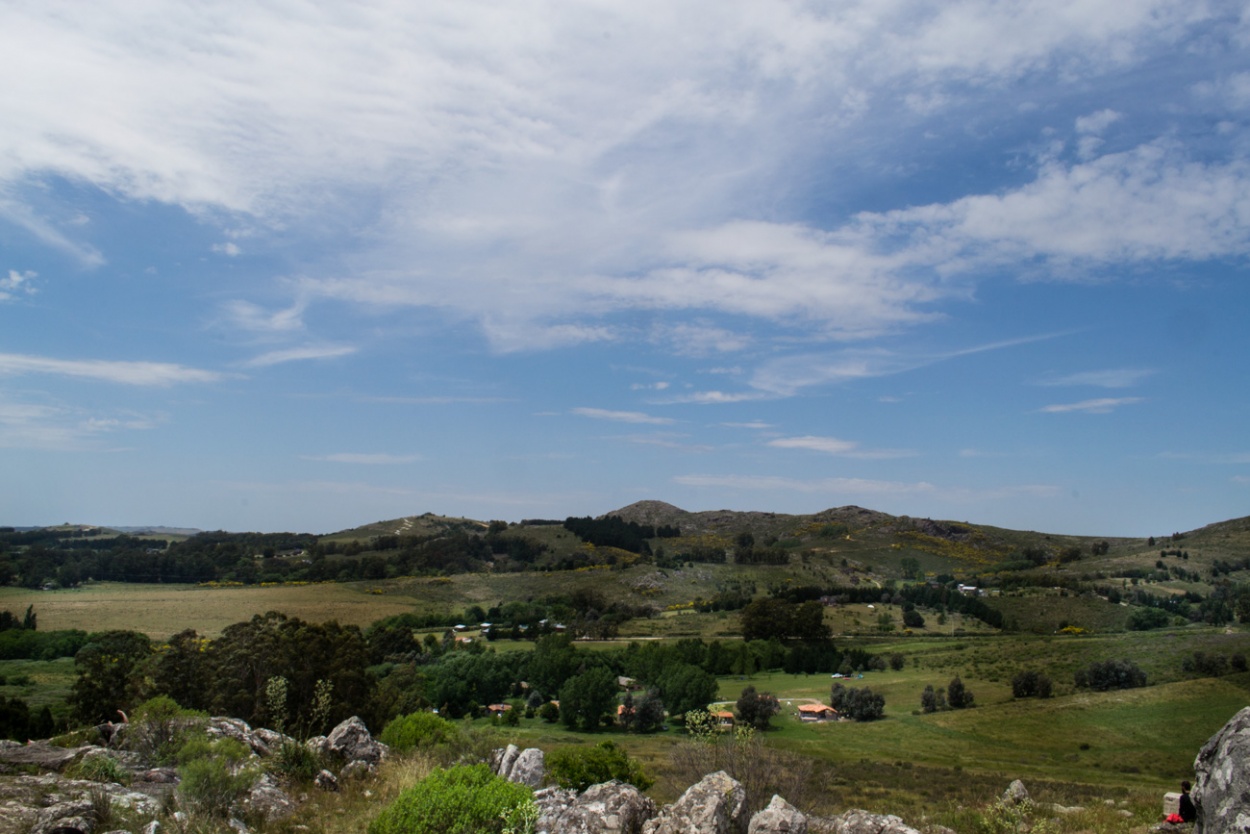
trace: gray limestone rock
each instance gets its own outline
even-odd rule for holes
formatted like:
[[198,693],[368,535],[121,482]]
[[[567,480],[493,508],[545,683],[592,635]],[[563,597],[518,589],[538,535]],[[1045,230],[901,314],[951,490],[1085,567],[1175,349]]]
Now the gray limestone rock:
[[1004,793],[1002,799],[1005,804],[1022,804],[1030,799],[1027,789],[1021,780],[1015,779],[1009,786]]
[[768,806],[752,817],[748,827],[748,834],[806,834],[808,829],[806,816],[780,796],[774,795]]
[[659,814],[644,825],[641,834],[737,834],[744,829],[746,804],[745,790],[739,783],[722,770],[704,777],[699,783],[692,786],[673,804],[662,809]]
[[548,834],[640,834],[645,823],[656,814],[655,803],[640,792],[635,786],[616,781],[591,786],[579,796],[576,791],[551,788],[535,792],[535,801],[540,811],[537,827],[537,832]]
[[1250,706],[1239,711],[1229,722],[1204,745],[1193,763],[1196,777],[1191,796],[1197,811],[1196,834],[1250,834]]
[[891,815],[879,815],[856,809],[852,809],[831,820],[809,820],[809,831],[825,834],[920,834],[917,830],[907,825],[898,817]]
[[378,764],[388,752],[385,746],[373,738],[362,720],[355,715],[335,727],[327,738],[326,747],[329,752],[350,763],[360,761],[372,766]]

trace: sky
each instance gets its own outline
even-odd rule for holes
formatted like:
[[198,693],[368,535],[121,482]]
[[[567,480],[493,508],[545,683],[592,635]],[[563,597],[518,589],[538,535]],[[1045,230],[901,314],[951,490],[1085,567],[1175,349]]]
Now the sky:
[[1222,0],[957,0],[462,2],[8,2],[0,8],[0,524],[80,523],[322,533],[423,512],[513,521],[605,513],[645,498],[684,507],[802,513],[853,504],[895,514],[1082,535],[1159,536],[1250,513],[1250,262],[1250,8]]

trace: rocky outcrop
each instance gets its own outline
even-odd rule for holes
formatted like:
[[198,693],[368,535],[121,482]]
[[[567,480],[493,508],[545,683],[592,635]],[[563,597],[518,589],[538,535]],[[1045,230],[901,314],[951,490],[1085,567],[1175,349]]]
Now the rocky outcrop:
[[917,830],[907,825],[897,816],[873,814],[862,810],[849,810],[833,820],[809,820],[809,831],[815,834],[920,834]]
[[616,781],[591,786],[579,796],[576,791],[556,788],[548,788],[535,792],[535,798],[540,814],[536,827],[539,834],[640,834],[645,823],[656,815],[656,805],[634,786]]
[[753,816],[748,827],[748,834],[806,834],[808,828],[806,816],[780,796],[774,795],[768,806]]
[[658,815],[643,826],[642,834],[739,834],[745,826],[746,796],[743,786],[722,770],[704,777],[699,783],[691,787],[673,804],[662,809]]
[[1196,778],[1191,795],[1197,811],[1196,834],[1250,834],[1250,706],[1239,712],[1217,733],[1209,740],[1199,753],[1194,763]]
[[58,747],[46,741],[40,741],[23,744],[6,740],[0,743],[0,763],[28,767],[33,767],[43,770],[60,771],[83,757],[86,753],[100,749],[90,746],[67,748]]
[[99,803],[106,802],[115,809],[123,809],[140,816],[155,816],[160,805],[155,798],[129,789],[115,783],[100,783],[84,780],[71,780],[55,774],[39,775],[22,775],[0,783],[0,832],[22,834],[37,832],[48,834],[55,832],[91,834],[98,816]]
[[538,748],[527,748],[521,751],[514,745],[510,744],[505,748],[496,749],[492,754],[490,764],[493,772],[509,781],[525,785],[532,788],[541,788],[546,779],[544,752]]
[[1004,804],[1017,805],[1030,801],[1030,799],[1027,789],[1021,780],[1017,779],[1011,783],[1002,796],[1002,800]]

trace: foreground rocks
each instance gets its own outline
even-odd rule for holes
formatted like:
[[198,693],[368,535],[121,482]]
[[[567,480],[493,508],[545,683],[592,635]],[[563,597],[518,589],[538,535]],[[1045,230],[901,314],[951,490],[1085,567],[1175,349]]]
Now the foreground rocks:
[[1197,810],[1196,834],[1250,834],[1250,706],[1236,714],[1200,751],[1194,763],[1196,777],[1191,796]]

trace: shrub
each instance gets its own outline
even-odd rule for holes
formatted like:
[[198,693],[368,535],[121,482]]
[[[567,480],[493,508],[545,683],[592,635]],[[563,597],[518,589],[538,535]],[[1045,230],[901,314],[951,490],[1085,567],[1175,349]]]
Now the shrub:
[[974,696],[972,692],[966,689],[961,679],[957,676],[949,682],[947,689],[947,699],[949,706],[953,709],[963,709],[972,707],[974,704]]
[[211,817],[223,818],[228,816],[232,806],[251,788],[257,777],[257,771],[243,764],[251,753],[248,747],[235,739],[223,738],[211,741],[205,738],[196,738],[187,742],[178,753],[180,783],[177,792],[188,810]]
[[106,753],[101,752],[91,755],[87,755],[66,769],[66,775],[72,779],[100,782],[111,782],[125,785],[130,783],[130,774],[111,756]]
[[583,791],[588,787],[615,779],[632,784],[642,790],[648,789],[654,782],[637,761],[628,756],[626,752],[609,740],[588,749],[573,747],[557,748],[546,759],[547,770],[561,787]]
[[494,776],[485,764],[434,770],[423,780],[405,791],[368,826],[368,834],[503,834],[507,832],[532,832],[537,813],[530,789]]
[[397,752],[402,752],[448,744],[454,740],[458,732],[457,727],[450,722],[430,712],[415,712],[394,719],[387,723],[379,738]]
[[1149,630],[1166,627],[1170,624],[1171,618],[1167,612],[1159,608],[1147,607],[1138,607],[1133,610],[1129,618],[1127,625],[1130,630]]
[[137,707],[131,720],[126,728],[124,742],[126,747],[162,764],[175,762],[179,750],[191,735],[201,729],[207,718],[203,713],[183,708],[169,696],[158,696],[147,701]]

